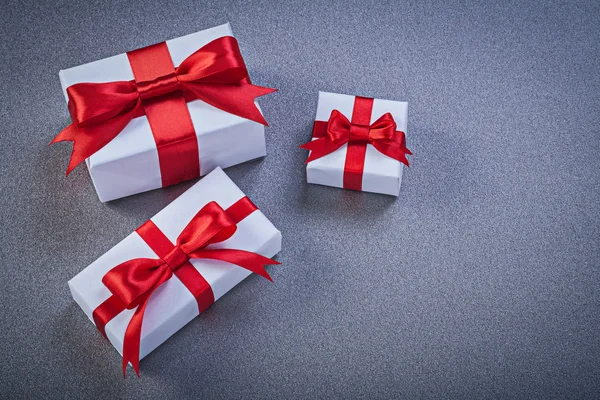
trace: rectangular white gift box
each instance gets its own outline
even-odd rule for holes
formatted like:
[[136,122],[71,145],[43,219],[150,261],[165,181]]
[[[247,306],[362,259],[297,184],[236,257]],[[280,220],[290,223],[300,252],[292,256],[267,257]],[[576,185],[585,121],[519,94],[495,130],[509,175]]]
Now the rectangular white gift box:
[[[197,300],[174,274],[170,279],[158,288],[151,296],[144,316],[141,333],[140,360],[152,351],[199,314]],[[225,210],[245,195],[221,169],[218,168],[206,176],[157,214],[151,219],[173,244],[183,229],[200,209],[211,201],[215,201]],[[112,295],[102,282],[103,276],[111,269],[125,261],[137,258],[159,258],[137,233],[133,232],[82,271],[68,282],[73,298],[93,323],[92,313],[98,306]],[[256,210],[240,222],[236,231],[232,237],[220,243],[211,245],[208,248],[229,248],[249,251],[271,258],[281,250],[281,234],[260,210]],[[252,273],[248,270],[222,261],[203,259],[190,259],[191,263],[209,283],[214,293],[215,301]],[[122,356],[124,335],[128,324],[136,309],[123,311],[104,326],[108,339]]]
[[[402,178],[403,164],[396,160],[381,153],[368,143],[365,158],[362,185],[362,191],[398,196]],[[307,177],[307,182],[329,186],[343,188],[343,178],[347,149],[347,143],[337,150],[325,156],[310,162],[306,165]],[[325,92],[319,92],[316,121],[328,121],[332,111],[336,108],[350,120],[353,112],[355,96]],[[407,109],[408,103],[388,100],[374,99],[370,123],[374,122],[387,112],[391,113],[397,125],[397,130],[406,133],[407,125]]]
[[[133,120],[108,144],[90,157],[86,161],[93,183],[100,199],[103,202],[162,187],[161,176],[156,145],[146,115]],[[206,174],[218,166],[224,168],[266,155],[264,128],[262,124],[228,113],[199,100],[195,100],[187,103],[188,108],[197,137],[199,153],[201,174]],[[68,103],[67,87],[77,83],[86,82],[96,83],[116,81],[129,81],[135,79],[127,56],[124,52],[119,55],[60,71],[59,75],[65,98]],[[215,39],[225,36],[233,36],[229,23],[174,39],[165,41],[175,67],[194,52]]]

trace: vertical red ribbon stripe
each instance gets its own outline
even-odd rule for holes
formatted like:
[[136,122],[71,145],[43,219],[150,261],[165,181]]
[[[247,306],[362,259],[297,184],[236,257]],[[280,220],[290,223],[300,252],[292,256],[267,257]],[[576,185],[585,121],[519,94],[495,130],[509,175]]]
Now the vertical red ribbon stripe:
[[[362,180],[367,147],[367,141],[354,141],[350,140],[347,145],[347,152],[344,169],[343,182],[343,188],[362,191]],[[353,133],[357,136],[364,136],[368,138],[368,134],[372,110],[374,99],[365,97],[355,96],[354,105],[351,121],[351,136]],[[361,130],[366,130],[366,136],[364,132],[357,132]]]
[[[200,176],[200,168],[199,153],[196,135],[183,93],[179,90],[175,90],[179,85],[175,73],[175,69],[166,43],[162,42],[154,45],[128,52],[127,55],[150,127],[157,146],[162,183],[162,186],[167,186]],[[167,92],[162,94],[161,89]]]

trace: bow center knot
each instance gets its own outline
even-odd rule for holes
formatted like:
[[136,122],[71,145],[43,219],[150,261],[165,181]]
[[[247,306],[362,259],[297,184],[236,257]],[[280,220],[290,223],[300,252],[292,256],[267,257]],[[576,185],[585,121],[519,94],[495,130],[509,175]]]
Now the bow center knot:
[[136,82],[137,91],[142,99],[144,100],[157,97],[176,91],[180,90],[180,86],[175,71],[173,72],[149,81]]
[[349,140],[356,142],[362,142],[369,141],[369,137],[370,127],[369,125],[363,125],[352,123],[350,125],[350,131]]
[[179,246],[175,246],[162,260],[168,265],[171,270],[175,271],[179,267],[186,263],[190,258],[187,254],[180,249]]

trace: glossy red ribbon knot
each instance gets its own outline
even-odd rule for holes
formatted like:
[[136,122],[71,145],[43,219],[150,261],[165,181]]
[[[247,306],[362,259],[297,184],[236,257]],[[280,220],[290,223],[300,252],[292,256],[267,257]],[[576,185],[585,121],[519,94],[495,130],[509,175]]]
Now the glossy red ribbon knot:
[[132,119],[146,114],[157,146],[163,187],[200,176],[199,153],[195,131],[186,103],[198,99],[227,112],[266,125],[266,121],[254,103],[255,98],[275,91],[275,89],[257,86],[250,83],[247,70],[235,38],[226,35],[213,41],[194,52],[175,69],[165,42],[132,51],[127,54],[135,79],[131,81],[120,81],[101,83],[78,83],[67,88],[68,104],[73,123],[63,130],[51,143],[73,141],[73,149],[67,170],[67,175],[81,162],[99,150],[116,137]]
[[406,147],[406,141],[404,132],[396,130],[396,124],[391,114],[387,113],[371,124],[370,123],[374,99],[356,96],[351,121],[338,110],[333,110],[328,121],[315,121],[313,128],[313,140],[299,147],[312,151],[305,163],[316,160],[337,150],[344,145],[348,144],[343,177],[343,188],[362,191],[362,180],[367,144],[370,144],[380,152],[409,166],[406,156],[412,154]]
[[150,219],[136,231],[149,246],[159,257],[158,259],[142,258],[133,259],[122,263],[113,268],[104,275],[102,282],[113,294],[93,311],[93,319],[99,331],[106,337],[105,327],[108,322],[126,309],[136,309],[126,329],[123,345],[123,373],[126,374],[126,365],[130,362],[139,377],[139,357],[142,325],[144,314],[149,298],[156,289],[175,275],[195,297],[200,313],[207,309],[214,301],[214,295],[209,284],[193,265],[188,261],[192,259],[210,259],[222,261],[237,265],[272,281],[264,266],[280,263],[261,255],[243,250],[206,248],[212,244],[222,242],[234,234],[240,221],[258,208],[246,196],[224,211],[216,202],[210,202],[197,213],[183,230],[174,245]]

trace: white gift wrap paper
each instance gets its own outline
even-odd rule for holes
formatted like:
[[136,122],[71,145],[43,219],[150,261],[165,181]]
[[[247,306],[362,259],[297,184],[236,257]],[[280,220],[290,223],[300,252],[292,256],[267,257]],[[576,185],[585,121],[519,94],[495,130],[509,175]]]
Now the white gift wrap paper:
[[[140,360],[165,341],[199,314],[197,302],[195,298],[174,274],[169,280],[158,288],[151,296],[144,316],[141,333]],[[245,195],[241,191],[219,167],[202,179],[151,219],[166,236],[174,243],[181,232],[197,212],[210,201],[215,201],[225,210]],[[102,282],[102,278],[109,270],[123,262],[136,258],[159,258],[137,233],[133,232],[68,282],[73,298],[93,323],[92,314],[95,308],[110,297],[111,293]],[[281,234],[260,210],[256,210],[238,224],[238,229],[232,237],[220,243],[211,245],[207,248],[227,248],[245,250],[271,258],[281,250]],[[192,264],[210,284],[214,293],[215,301],[252,273],[238,266],[221,261],[205,259],[189,259]],[[122,356],[124,335],[128,324],[136,309],[123,311],[108,323],[105,328],[108,339]],[[260,284],[272,284],[261,278]]]
[[[156,145],[146,115],[133,120],[108,144],[90,157],[86,161],[93,183],[100,199],[103,202],[162,187],[161,176]],[[200,171],[203,176],[218,166],[224,168],[266,155],[264,128],[262,124],[228,113],[198,99],[187,103],[188,108],[197,137],[200,162]],[[123,53],[118,55],[76,67],[60,71],[59,75],[65,98],[68,103],[67,87],[80,82],[94,82],[129,81],[134,79],[127,55]],[[229,23],[175,39],[166,41],[175,68],[186,58],[206,44],[220,37],[233,35]]]
[[[367,144],[362,183],[362,191],[372,192],[398,196],[402,178],[403,164],[396,160],[381,153],[370,144]],[[337,150],[325,156],[310,162],[306,165],[307,177],[307,182],[311,183],[343,188],[343,176],[347,150],[347,143]],[[323,121],[328,121],[332,111],[336,109],[351,120],[355,96],[324,92],[319,92],[316,120]],[[373,105],[370,124],[374,122],[387,112],[391,113],[397,125],[397,130],[407,133],[407,102],[403,102],[375,99]]]

